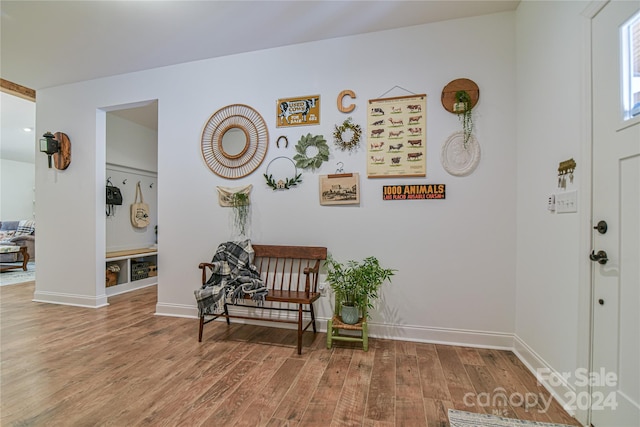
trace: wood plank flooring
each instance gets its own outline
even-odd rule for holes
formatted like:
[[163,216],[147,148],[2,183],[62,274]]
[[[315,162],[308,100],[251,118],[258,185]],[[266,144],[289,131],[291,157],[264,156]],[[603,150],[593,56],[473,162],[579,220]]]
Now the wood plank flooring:
[[[372,339],[366,354],[357,344],[337,342],[327,351],[325,334],[306,332],[302,356],[296,355],[296,330],[214,322],[206,326],[202,344],[197,341],[198,320],[155,316],[156,292],[155,286],[109,298],[109,307],[91,309],[32,302],[34,283],[0,287],[0,394],[1,426],[412,426],[448,426],[447,409],[452,408],[473,412],[485,412],[515,418],[579,425],[554,400],[547,409],[543,403],[551,397],[512,352],[376,339]],[[517,396],[530,396],[526,402]]]

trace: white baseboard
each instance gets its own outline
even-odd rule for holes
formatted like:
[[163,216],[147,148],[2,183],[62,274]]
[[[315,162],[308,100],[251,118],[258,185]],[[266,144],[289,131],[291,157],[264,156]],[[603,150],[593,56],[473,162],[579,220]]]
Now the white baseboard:
[[[382,324],[369,322],[369,337],[376,338],[453,345],[484,348],[505,349],[509,350],[513,349],[513,334],[507,333],[441,328],[432,328],[415,326]],[[197,318],[197,307],[190,305],[159,303],[156,306],[156,315],[178,317]],[[256,320],[242,319],[233,319],[232,322],[237,323],[286,328],[295,328],[295,325]],[[316,317],[316,323],[319,332],[326,332],[328,318],[322,317]],[[297,317],[296,313],[277,312],[270,315],[280,318],[288,318],[295,321]],[[229,311],[233,314],[237,309],[231,306]]]
[[514,344],[513,351],[538,380],[570,415],[576,416],[575,409],[567,403],[576,401],[576,391],[574,387],[566,381],[565,377],[559,372],[554,369],[541,357],[522,340],[516,335],[514,335]]
[[100,308],[108,305],[107,295],[92,296],[42,291],[35,291],[33,301],[39,302],[75,306],[93,308]]
[[179,304],[161,303],[157,303],[155,315],[173,317],[193,318],[196,319],[198,318],[198,312],[197,307],[191,305]]
[[513,334],[509,333],[459,329],[416,326],[404,325],[394,325],[373,323],[369,323],[371,337],[418,342],[483,348],[487,348],[509,350],[513,349]]

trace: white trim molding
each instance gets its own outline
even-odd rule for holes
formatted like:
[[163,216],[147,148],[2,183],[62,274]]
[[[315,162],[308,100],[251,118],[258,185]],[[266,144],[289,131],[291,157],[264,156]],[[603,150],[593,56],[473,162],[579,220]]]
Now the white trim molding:
[[568,403],[576,401],[576,390],[566,381],[566,377],[554,369],[530,347],[515,334],[513,351],[516,355],[536,377],[539,383],[545,387],[551,394],[563,407],[572,416],[576,415],[575,409]]
[[76,306],[80,307],[97,308],[103,307],[109,305],[106,295],[93,296],[43,291],[35,291],[34,294],[33,302],[51,303],[54,304]]

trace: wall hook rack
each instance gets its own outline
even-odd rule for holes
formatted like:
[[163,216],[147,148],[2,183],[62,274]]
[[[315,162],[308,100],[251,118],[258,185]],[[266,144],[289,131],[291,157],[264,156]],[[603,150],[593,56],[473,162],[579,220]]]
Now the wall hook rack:
[[124,185],[126,185],[127,179],[124,179],[122,183]]

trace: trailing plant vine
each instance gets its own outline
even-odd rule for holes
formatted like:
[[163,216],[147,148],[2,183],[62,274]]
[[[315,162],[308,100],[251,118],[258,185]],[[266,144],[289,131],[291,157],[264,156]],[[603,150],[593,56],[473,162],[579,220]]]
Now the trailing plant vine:
[[249,195],[241,192],[237,192],[232,195],[231,200],[233,212],[233,222],[234,228],[238,231],[240,235],[246,236],[246,231],[248,224],[249,219],[250,209]]
[[454,111],[458,116],[459,120],[462,122],[463,130],[463,144],[465,149],[467,148],[467,144],[471,136],[473,129],[472,106],[472,99],[468,92],[464,90],[460,90],[455,93],[456,104],[454,106]]

